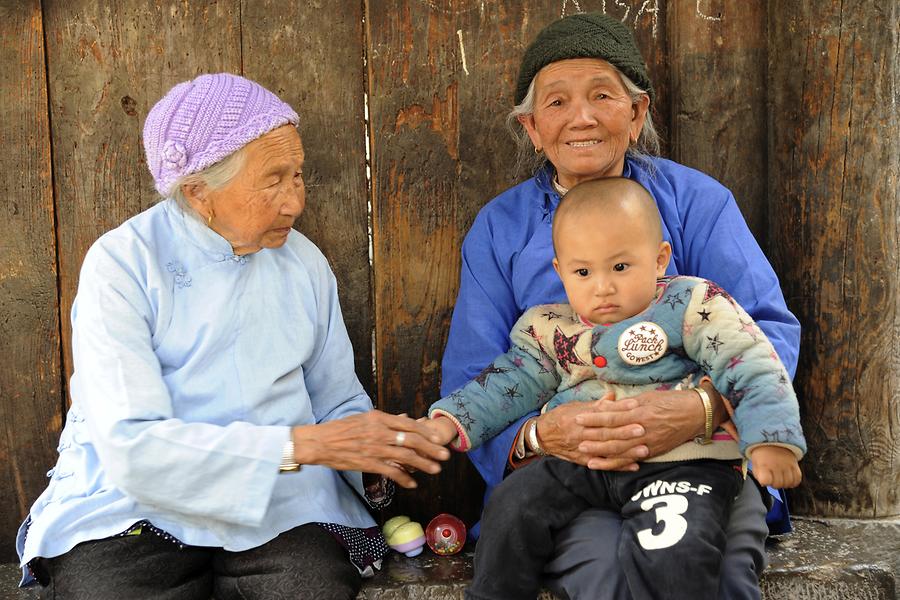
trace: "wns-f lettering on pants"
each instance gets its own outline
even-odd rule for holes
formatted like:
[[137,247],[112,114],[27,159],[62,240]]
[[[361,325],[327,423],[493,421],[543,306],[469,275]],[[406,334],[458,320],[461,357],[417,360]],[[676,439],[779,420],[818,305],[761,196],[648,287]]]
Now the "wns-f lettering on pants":
[[664,598],[716,599],[719,587],[719,574],[726,542],[725,531],[733,501],[744,485],[739,462],[707,459],[681,462],[641,463],[638,472],[617,472],[595,471],[555,457],[545,457],[515,471],[500,484],[491,497],[483,515],[481,535],[476,548],[474,580],[466,595],[471,600],[518,600],[537,597],[544,565],[552,558],[554,535],[583,511],[592,507],[622,511],[623,525],[617,551],[632,597],[641,599]]

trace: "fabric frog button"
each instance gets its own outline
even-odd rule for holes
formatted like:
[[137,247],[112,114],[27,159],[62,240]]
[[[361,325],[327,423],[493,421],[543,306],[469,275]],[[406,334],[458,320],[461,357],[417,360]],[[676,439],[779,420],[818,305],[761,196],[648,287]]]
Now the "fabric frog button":
[[617,343],[618,354],[625,363],[635,366],[654,362],[663,356],[668,346],[668,339],[662,328],[653,322],[645,321],[634,324],[621,334]]

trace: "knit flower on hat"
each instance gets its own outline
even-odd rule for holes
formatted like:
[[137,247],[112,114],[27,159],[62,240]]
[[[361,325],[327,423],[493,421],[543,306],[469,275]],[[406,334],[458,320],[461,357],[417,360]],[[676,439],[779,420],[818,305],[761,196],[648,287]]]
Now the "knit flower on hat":
[[179,142],[171,140],[167,140],[164,145],[162,151],[162,158],[164,167],[171,170],[177,170],[185,167],[187,163],[187,157],[186,150],[183,144]]

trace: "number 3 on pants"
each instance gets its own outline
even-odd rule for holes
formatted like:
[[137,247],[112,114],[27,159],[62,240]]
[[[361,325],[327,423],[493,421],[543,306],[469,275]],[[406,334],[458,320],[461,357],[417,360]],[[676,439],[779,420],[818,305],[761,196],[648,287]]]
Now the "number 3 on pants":
[[637,531],[637,540],[645,550],[653,550],[671,547],[681,539],[687,530],[687,521],[681,516],[688,509],[688,501],[684,496],[672,494],[654,497],[644,501],[639,505],[643,511],[648,512],[655,509],[657,523],[663,522],[663,528],[658,534],[654,534],[651,528]]

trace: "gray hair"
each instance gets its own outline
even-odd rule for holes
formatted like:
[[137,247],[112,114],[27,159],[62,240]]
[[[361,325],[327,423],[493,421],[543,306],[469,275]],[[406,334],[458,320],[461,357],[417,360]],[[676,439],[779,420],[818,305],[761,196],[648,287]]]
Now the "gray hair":
[[198,214],[187,199],[182,189],[183,185],[202,185],[214,190],[226,186],[240,171],[244,167],[246,155],[245,145],[223,159],[200,171],[183,176],[177,179],[173,184],[171,196],[182,208],[186,214],[199,218]]
[[[527,93],[520,104],[516,105],[508,114],[506,120],[507,127],[514,139],[517,147],[515,172],[516,177],[526,172],[530,177],[548,163],[544,153],[537,153],[525,129],[518,121],[519,116],[534,114],[535,90],[535,76],[530,83]],[[652,168],[651,157],[658,156],[660,151],[660,137],[653,122],[649,106],[637,142],[627,149],[626,155]],[[648,96],[647,91],[640,88],[627,76],[614,66],[610,65],[619,76],[633,103],[638,101],[641,96]]]

